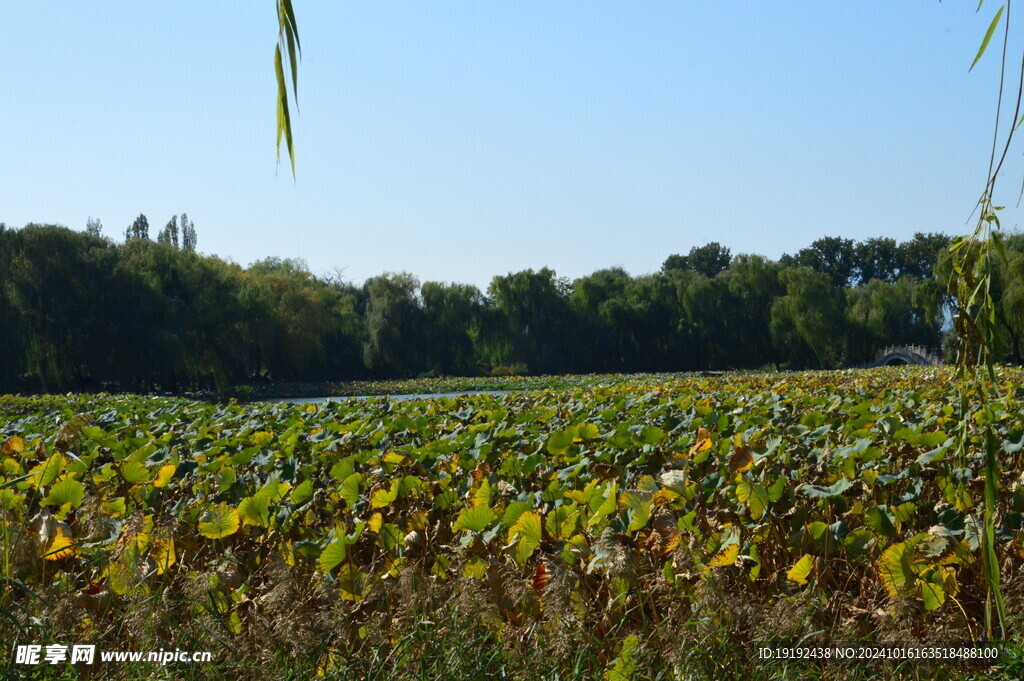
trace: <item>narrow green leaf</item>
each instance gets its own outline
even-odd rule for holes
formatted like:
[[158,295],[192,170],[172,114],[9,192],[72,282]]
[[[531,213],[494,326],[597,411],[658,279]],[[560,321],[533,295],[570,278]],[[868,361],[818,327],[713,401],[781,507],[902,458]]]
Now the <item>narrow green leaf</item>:
[[286,102],[286,97],[285,84],[281,59],[281,54],[280,45],[275,46],[274,66],[278,90],[277,95],[277,162],[280,163],[280,147],[284,126],[284,119],[282,105],[282,101]]
[[301,56],[301,45],[298,32],[294,9],[291,0],[282,0],[283,15],[287,21],[291,31],[294,35]]
[[280,159],[280,142],[283,134],[289,155],[293,176],[295,176],[294,152],[286,83],[282,63],[281,48],[279,44],[275,49],[274,65],[278,88],[278,119],[277,144],[278,164]]
[[985,502],[983,516],[983,570],[988,589],[989,598],[986,604],[986,625],[987,633],[992,634],[990,601],[994,600],[1001,637],[1006,637],[1006,619],[1000,581],[1000,568],[995,548],[995,531],[996,527],[994,517],[998,496],[998,475],[997,444],[991,425],[987,425],[985,436],[985,469],[984,492]]
[[296,47],[297,33],[293,28],[288,28],[285,33],[289,55],[289,63],[292,79],[292,94],[298,108],[297,89],[297,70]]
[[969,70],[973,70],[974,67],[978,62],[986,50],[988,45],[1005,9],[1005,3],[996,13],[985,35],[978,52]]

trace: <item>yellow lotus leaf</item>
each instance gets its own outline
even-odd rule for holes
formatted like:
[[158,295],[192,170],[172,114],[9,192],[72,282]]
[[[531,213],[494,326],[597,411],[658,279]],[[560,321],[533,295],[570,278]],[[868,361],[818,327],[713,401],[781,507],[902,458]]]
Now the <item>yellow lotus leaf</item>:
[[750,469],[754,463],[754,457],[748,446],[741,445],[736,447],[730,462],[730,468],[733,473],[743,472]]
[[711,448],[713,444],[710,433],[705,426],[700,426],[698,429],[696,442],[692,445],[689,451],[690,455],[697,454],[706,451]]
[[152,556],[156,564],[158,574],[164,574],[170,567],[176,563],[176,559],[175,546],[173,538],[168,538],[164,539],[157,539],[152,542]]
[[732,544],[721,551],[707,564],[711,567],[726,567],[734,564],[739,554],[739,546],[736,544]]
[[25,440],[19,436],[11,436],[4,441],[0,446],[0,455],[5,456],[12,456],[25,450]]
[[274,437],[273,432],[267,431],[261,431],[254,433],[251,440],[253,444],[260,447],[264,447],[271,443]]
[[802,585],[806,584],[814,566],[814,557],[808,554],[804,554],[788,572],[787,577],[789,580]]
[[43,556],[45,560],[53,561],[73,557],[75,553],[73,533],[68,525],[63,522],[54,522],[52,528],[50,535],[44,545],[43,552]]
[[232,535],[238,530],[240,523],[239,512],[223,503],[210,507],[202,516],[198,524],[202,536],[213,539],[223,538]]
[[177,466],[173,464],[168,464],[163,466],[159,469],[155,478],[152,483],[154,487],[161,488],[166,487],[175,473],[177,468]]

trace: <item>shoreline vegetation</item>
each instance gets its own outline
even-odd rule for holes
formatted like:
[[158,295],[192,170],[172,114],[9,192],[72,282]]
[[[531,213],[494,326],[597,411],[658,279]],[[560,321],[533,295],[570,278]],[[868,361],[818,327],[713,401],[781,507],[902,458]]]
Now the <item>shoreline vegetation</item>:
[[[889,367],[861,370],[673,376],[668,375],[556,377],[546,386],[515,377],[524,390],[410,401],[367,400],[301,405],[202,401],[133,395],[0,396],[0,638],[6,641],[97,645],[101,650],[208,650],[214,661],[204,665],[110,664],[102,669],[32,668],[31,678],[308,679],[604,679],[614,681],[716,679],[1019,679],[1024,673],[1024,387],[1024,370],[999,367],[995,430],[1001,474],[995,531],[1010,628],[999,661],[760,659],[760,648],[814,644],[916,646],[978,643],[984,628],[984,587],[980,551],[982,453],[973,445],[956,455],[953,435],[965,417],[973,438],[988,424],[958,410],[953,367]],[[9,657],[1,671],[11,678],[26,678]]]
[[[515,391],[548,390],[608,386],[624,382],[677,380],[700,376],[722,376],[727,372],[666,372],[645,374],[581,374],[522,376],[482,376],[470,377],[454,376],[405,379],[294,383],[285,383],[261,387],[239,386],[227,396],[237,398],[241,401],[259,401],[269,399],[343,397],[364,397],[398,395],[456,394],[489,391]],[[750,374],[758,372],[742,371],[737,374]]]
[[[269,257],[246,266],[197,251],[193,236],[185,244],[175,237],[173,220],[153,242],[141,215],[119,243],[105,237],[97,224],[84,233],[55,225],[0,226],[0,328],[4,329],[4,348],[0,355],[0,393],[116,392],[226,395],[242,385],[261,395],[282,394],[271,386],[318,385],[314,393],[346,394],[345,381],[380,381],[427,376],[552,375],[785,369],[832,369],[862,364],[890,344],[936,348],[952,358],[951,317],[956,308],[948,285],[952,268],[946,235],[919,233],[909,240],[823,238],[777,261],[755,254],[735,254],[714,242],[665,258],[660,271],[634,275],[614,266],[569,280],[548,268],[496,274],[484,289],[468,284],[420,280],[410,273],[386,273],[357,284],[334,275],[314,275],[302,261]],[[1007,341],[995,358],[1002,363],[1021,363],[1024,322],[1018,306],[1024,286],[1024,235],[1005,237],[1006,261],[993,262],[993,317]]]
[[[212,391],[184,392],[155,392],[111,391],[52,393],[11,393],[0,395],[0,399],[15,400],[60,399],[85,400],[91,398],[129,397],[177,399],[215,404],[231,402],[242,405],[272,404],[276,401],[290,398],[369,397],[384,397],[392,395],[441,395],[458,396],[492,392],[500,393],[599,388],[624,384],[661,383],[694,379],[768,375],[782,376],[801,372],[758,370],[585,374],[543,375],[461,376],[445,376],[372,380],[287,382],[236,386],[223,393]],[[843,369],[836,372],[860,371],[862,369]]]
[[[232,400],[242,403],[258,403],[266,401],[309,398],[384,397],[394,395],[406,395],[463,394],[467,393],[545,390],[609,386],[628,381],[665,381],[699,377],[717,377],[729,375],[754,375],[771,371],[766,370],[672,372],[621,374],[594,374],[478,376],[450,376],[373,380],[289,382],[236,386],[225,391],[147,392],[73,392],[65,394],[81,396],[133,395],[143,397],[181,398],[209,402],[224,402]],[[50,393],[13,394],[9,396],[26,397],[43,397]]]

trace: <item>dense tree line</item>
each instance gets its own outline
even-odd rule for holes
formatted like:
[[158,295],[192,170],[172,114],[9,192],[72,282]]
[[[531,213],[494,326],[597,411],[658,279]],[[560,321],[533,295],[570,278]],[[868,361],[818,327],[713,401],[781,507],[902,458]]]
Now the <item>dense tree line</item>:
[[[469,285],[419,281],[408,273],[386,273],[356,285],[337,278],[314,276],[302,261],[268,258],[246,267],[196,252],[195,225],[184,215],[173,218],[151,241],[148,220],[140,214],[119,244],[103,236],[99,221],[90,220],[84,233],[53,225],[0,226],[0,391],[221,389],[260,382],[516,372],[545,373],[840,367],[869,360],[883,346],[902,343],[939,347],[951,311],[945,284],[949,271],[945,235],[919,234],[902,244],[883,237],[860,242],[828,236],[776,262],[757,255],[736,255],[715,242],[668,258],[659,272],[634,277],[619,268],[604,269],[571,281],[546,268],[495,276],[485,292]],[[1024,331],[1024,238],[1011,237],[997,275],[1000,322],[1006,333],[1005,359],[1019,362]]]

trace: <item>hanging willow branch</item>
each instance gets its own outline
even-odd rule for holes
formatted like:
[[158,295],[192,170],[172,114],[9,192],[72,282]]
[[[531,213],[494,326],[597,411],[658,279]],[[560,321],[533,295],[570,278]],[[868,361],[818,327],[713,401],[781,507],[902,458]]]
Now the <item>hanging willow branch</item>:
[[993,408],[993,400],[999,398],[994,365],[1000,355],[996,308],[991,292],[996,258],[1006,258],[1002,245],[998,212],[1003,208],[993,204],[996,182],[1015,132],[1024,92],[1024,56],[1022,61],[1014,114],[999,153],[1009,32],[1011,0],[1006,0],[991,20],[971,67],[979,63],[1002,19],[1004,27],[999,91],[990,160],[984,189],[976,207],[978,218],[973,234],[954,241],[950,248],[953,264],[949,287],[954,296],[956,308],[954,326],[958,338],[957,367],[960,392],[961,422],[958,437],[958,455],[966,462],[976,441],[982,448],[981,457],[984,463],[984,506],[982,522],[982,557],[987,592],[985,604],[985,624],[987,637],[994,638],[993,615],[1001,638],[1006,636],[1006,622],[995,542],[995,515],[999,491],[999,471],[998,446],[993,425],[998,417]]
[[274,65],[277,84],[277,163],[280,164],[280,149],[282,137],[284,137],[294,179],[295,175],[294,148],[289,105],[288,82],[285,76],[284,60],[287,60],[291,78],[291,96],[298,110],[297,93],[297,73],[298,59],[301,59],[301,48],[292,0],[276,0],[279,23],[279,31],[277,44],[275,48]]

